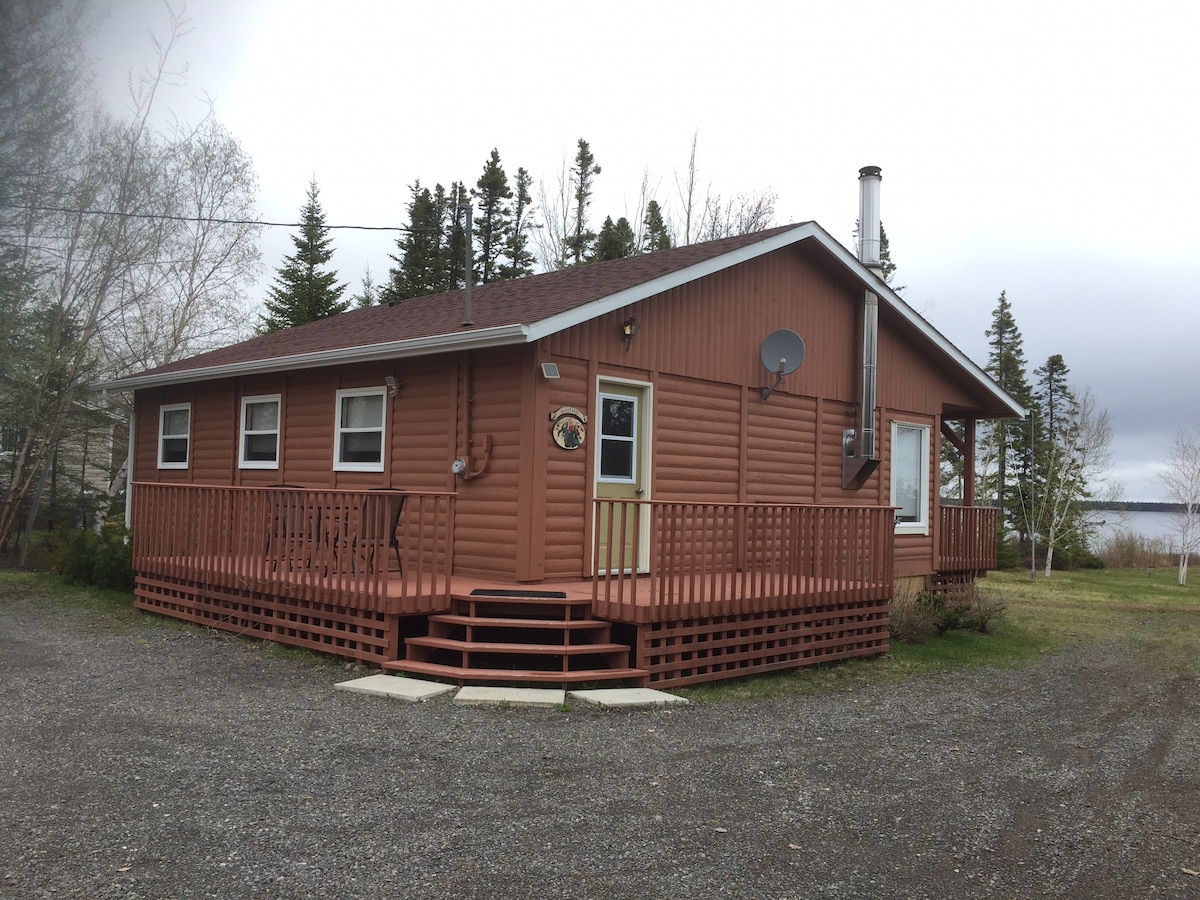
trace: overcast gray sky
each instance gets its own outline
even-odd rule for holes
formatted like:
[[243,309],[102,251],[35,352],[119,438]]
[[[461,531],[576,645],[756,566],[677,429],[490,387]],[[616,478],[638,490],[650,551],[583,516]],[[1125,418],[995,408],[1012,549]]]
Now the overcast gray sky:
[[[882,213],[905,298],[972,359],[986,362],[986,329],[1000,291],[1008,291],[1031,369],[1060,352],[1076,385],[1089,385],[1115,425],[1113,477],[1132,501],[1164,499],[1154,473],[1178,427],[1200,423],[1200,252],[1196,244],[1200,150],[1200,5],[1191,0],[1015,0],[997,5],[955,0],[831,2],[612,2],[604,3],[353,0],[193,0],[187,10],[195,26],[177,56],[188,63],[188,84],[167,98],[181,118],[199,116],[201,91],[252,158],[261,181],[260,212],[269,221],[295,221],[313,175],[330,224],[404,225],[410,184],[476,180],[494,146],[511,177],[520,165],[552,187],[580,137],[588,139],[601,170],[591,210],[594,222],[635,213],[644,174],[664,207],[679,206],[675,177],[683,172],[694,133],[702,182],[722,194],[769,190],[777,194],[777,222],[816,220],[843,243],[852,243],[860,166],[882,166]],[[118,0],[95,40],[103,90],[118,103],[126,75],[149,56],[148,30],[164,33],[167,18],[161,0]],[[336,232],[334,265],[355,290],[368,264],[377,282],[387,276],[395,235]],[[291,248],[287,229],[268,229],[262,244],[267,277]]]

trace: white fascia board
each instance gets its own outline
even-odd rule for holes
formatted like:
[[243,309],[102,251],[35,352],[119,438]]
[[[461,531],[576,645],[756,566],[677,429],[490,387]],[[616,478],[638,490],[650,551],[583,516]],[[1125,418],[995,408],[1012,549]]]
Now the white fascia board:
[[96,389],[124,390],[177,384],[254,374],[324,367],[334,365],[404,358],[458,350],[505,346],[529,342],[528,328],[520,323],[460,333],[436,335],[422,338],[358,346],[200,368],[182,370],[158,375],[133,376],[95,385]]
[[591,302],[582,306],[533,323],[529,330],[529,341],[535,341],[644,299],[807,239],[814,239],[857,276],[865,288],[879,295],[896,311],[1017,416],[1023,418],[1027,412],[1008,396],[989,376],[897,295],[867,267],[815,222],[808,222],[773,237]]
[[631,304],[777,250],[815,235],[820,230],[812,223],[806,223],[783,233],[632,287],[614,294],[605,296],[576,308],[543,319],[530,324],[529,341],[536,341],[599,317]]
[[1011,410],[1016,417],[1024,418],[1028,411],[1018,404],[982,369],[947,339],[849,251],[818,226],[812,236],[858,276],[866,289],[875,293],[923,335],[975,379],[983,388]]

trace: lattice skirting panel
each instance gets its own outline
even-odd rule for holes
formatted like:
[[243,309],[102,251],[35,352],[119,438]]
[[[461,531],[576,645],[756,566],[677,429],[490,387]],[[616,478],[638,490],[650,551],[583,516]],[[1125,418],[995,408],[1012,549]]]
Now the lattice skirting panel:
[[972,571],[961,571],[957,572],[938,572],[930,576],[929,590],[932,595],[958,595],[960,599],[968,599],[977,581],[977,574]]
[[248,636],[376,664],[396,659],[399,646],[398,617],[310,600],[282,597],[241,589],[199,584],[168,578],[138,576],[135,585],[135,606],[140,609]]
[[704,618],[675,622],[650,623],[638,626],[636,666],[649,672],[650,683],[656,687],[671,687],[818,664],[851,657],[877,655],[887,652],[890,620],[888,599],[834,603],[801,609]]

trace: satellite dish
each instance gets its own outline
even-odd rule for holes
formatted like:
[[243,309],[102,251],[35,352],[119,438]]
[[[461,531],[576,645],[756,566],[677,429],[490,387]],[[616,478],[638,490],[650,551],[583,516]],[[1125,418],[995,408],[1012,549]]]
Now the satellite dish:
[[781,376],[794,372],[803,362],[805,355],[805,346],[801,337],[795,332],[789,329],[779,329],[768,335],[761,344],[760,357],[765,368],[774,375]]
[[794,331],[787,329],[780,329],[771,333],[763,340],[760,350],[760,358],[765,368],[776,376],[775,383],[770,387],[761,388],[762,400],[766,401],[780,385],[785,375],[792,373],[802,364],[805,356],[805,347],[802,338]]

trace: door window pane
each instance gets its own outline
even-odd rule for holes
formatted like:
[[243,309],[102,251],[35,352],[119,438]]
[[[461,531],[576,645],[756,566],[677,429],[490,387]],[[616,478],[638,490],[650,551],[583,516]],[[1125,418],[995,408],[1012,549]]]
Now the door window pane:
[[601,395],[599,474],[600,481],[634,483],[637,479],[637,432],[638,410],[636,398],[619,396]]

